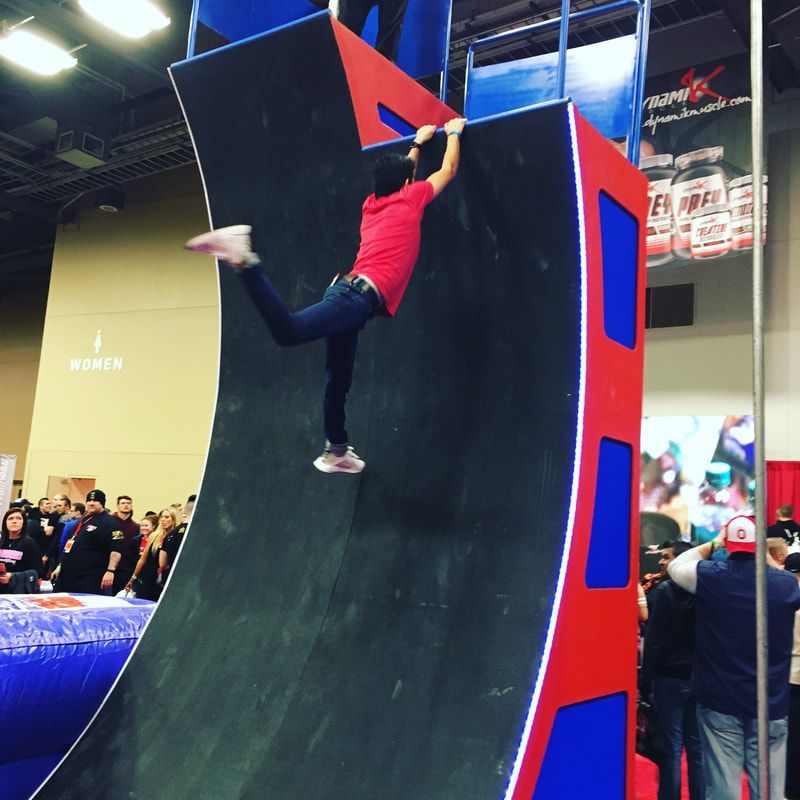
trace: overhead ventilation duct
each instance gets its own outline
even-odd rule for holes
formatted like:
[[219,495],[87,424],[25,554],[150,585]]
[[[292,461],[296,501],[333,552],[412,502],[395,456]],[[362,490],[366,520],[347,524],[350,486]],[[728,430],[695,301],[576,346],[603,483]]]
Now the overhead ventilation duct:
[[37,119],[33,119],[13,128],[9,131],[14,137],[35,146],[41,146],[48,145],[56,139],[57,135],[57,121],[53,117],[47,116],[42,116]]
[[106,160],[107,140],[79,123],[59,131],[56,142],[56,148],[55,157],[84,169],[90,169],[105,164]]

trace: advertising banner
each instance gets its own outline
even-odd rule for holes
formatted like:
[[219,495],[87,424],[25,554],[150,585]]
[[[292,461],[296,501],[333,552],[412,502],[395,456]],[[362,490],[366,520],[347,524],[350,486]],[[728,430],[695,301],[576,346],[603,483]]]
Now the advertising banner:
[[684,539],[704,542],[714,538],[731,518],[739,514],[752,514],[755,488],[754,477],[754,421],[751,415],[667,417],[647,417],[642,420],[640,511],[652,515],[661,515],[671,518],[674,530]]
[[16,455],[0,454],[0,513],[4,513],[8,508],[12,500],[13,485],[16,462]]
[[[750,122],[749,57],[745,54],[717,61],[700,64],[649,80],[646,84],[643,114],[640,168],[650,180],[647,238],[647,267],[703,261],[750,251],[753,245],[752,216],[753,201]],[[764,221],[766,230],[766,176],[764,182]]]

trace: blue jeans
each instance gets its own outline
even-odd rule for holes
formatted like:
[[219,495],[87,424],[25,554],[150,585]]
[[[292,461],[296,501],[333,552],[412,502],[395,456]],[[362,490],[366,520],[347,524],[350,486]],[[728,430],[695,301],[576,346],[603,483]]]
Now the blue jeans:
[[282,346],[291,346],[325,338],[326,342],[326,379],[323,404],[325,435],[333,447],[345,448],[348,440],[345,424],[345,403],[352,381],[359,332],[379,307],[379,301],[374,292],[363,293],[345,281],[339,281],[327,288],[321,301],[296,312],[290,311],[261,267],[257,265],[242,272],[242,280],[259,313],[265,321],[276,343]]
[[[739,800],[741,793],[741,776],[743,768],[747,775],[751,800],[759,800],[757,736],[757,724],[755,719],[745,718],[724,714],[699,706],[698,718],[703,749],[703,760],[706,783],[706,800]],[[769,721],[769,758],[770,800],[783,800],[786,765],[786,748],[788,727],[787,718]]]
[[653,702],[666,742],[668,751],[659,767],[658,800],[681,800],[681,754],[685,746],[687,756],[689,791],[691,800],[705,800],[705,783],[703,774],[702,751],[698,726],[696,701],[691,691],[688,679],[661,677],[653,680]]

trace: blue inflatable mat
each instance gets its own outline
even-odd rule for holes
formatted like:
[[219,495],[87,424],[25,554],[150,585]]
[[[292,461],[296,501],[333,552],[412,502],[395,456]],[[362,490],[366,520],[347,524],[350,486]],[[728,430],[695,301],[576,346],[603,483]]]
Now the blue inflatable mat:
[[0,782],[3,800],[27,800],[79,736],[113,683],[155,607],[150,601],[83,595],[53,594],[0,597]]

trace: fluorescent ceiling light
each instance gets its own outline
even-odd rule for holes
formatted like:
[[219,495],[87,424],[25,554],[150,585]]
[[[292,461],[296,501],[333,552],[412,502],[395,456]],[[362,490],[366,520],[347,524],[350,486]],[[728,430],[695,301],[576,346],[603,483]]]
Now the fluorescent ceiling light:
[[52,76],[65,69],[72,68],[77,64],[77,60],[66,51],[43,38],[26,30],[17,29],[0,39],[0,56],[41,75]]
[[130,38],[141,38],[155,30],[161,29],[170,24],[170,18],[164,15],[161,10],[148,0],[93,0],[80,0],[80,5],[86,13],[99,22],[115,31],[121,35]]

